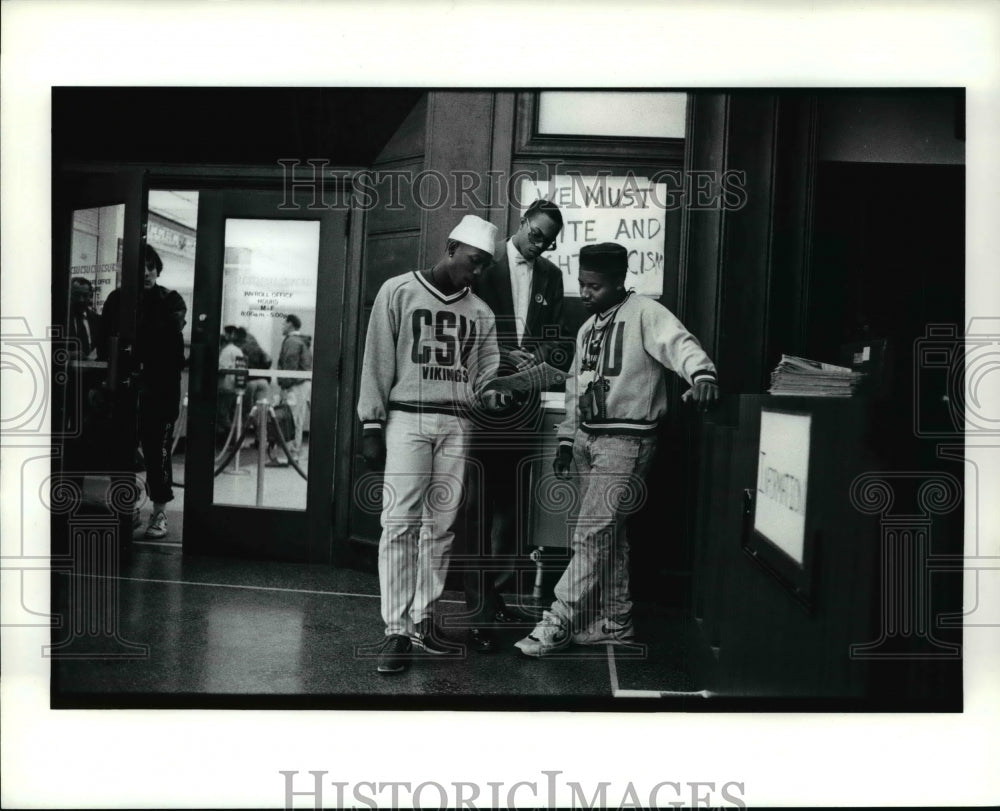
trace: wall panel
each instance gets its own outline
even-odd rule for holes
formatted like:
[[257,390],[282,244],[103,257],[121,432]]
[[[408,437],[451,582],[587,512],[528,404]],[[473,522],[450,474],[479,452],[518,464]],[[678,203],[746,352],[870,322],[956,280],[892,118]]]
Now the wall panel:
[[368,236],[364,278],[365,291],[364,300],[365,307],[370,307],[381,286],[387,279],[418,269],[417,258],[420,238],[418,232],[399,232],[374,235]]

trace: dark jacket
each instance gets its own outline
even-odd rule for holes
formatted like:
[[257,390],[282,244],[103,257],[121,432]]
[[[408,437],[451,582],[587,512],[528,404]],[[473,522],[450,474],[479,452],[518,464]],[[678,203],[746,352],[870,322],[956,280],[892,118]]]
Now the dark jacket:
[[[271,359],[263,349],[253,335],[247,333],[244,341],[240,346],[245,356],[248,368],[253,369],[257,368],[262,369],[268,369],[271,365]],[[265,379],[269,379],[265,377],[257,377],[251,376],[250,380]]]
[[[572,361],[573,338],[564,336],[562,328],[563,306],[563,277],[558,267],[544,257],[537,257],[532,266],[532,280],[524,333],[520,349],[534,353],[537,359],[565,371]],[[497,250],[498,259],[479,280],[474,290],[492,310],[496,318],[497,336],[501,354],[498,377],[515,373],[517,369],[509,354],[518,347],[506,240]],[[539,426],[540,394],[516,395],[504,418],[507,430],[534,432]],[[482,428],[491,431],[497,415],[493,414]]]
[[[182,330],[187,310],[183,298],[175,291],[156,285],[150,291],[141,291],[136,311],[136,336],[134,354],[136,367],[139,371],[140,390],[162,397],[168,403],[179,402],[181,372],[185,364]],[[102,310],[103,346],[101,352],[102,358],[107,359],[109,351],[109,338],[120,335],[120,316],[119,289],[110,292]]]
[[[537,358],[563,370],[568,369],[572,358],[573,340],[562,335],[563,296],[563,283],[562,274],[558,267],[543,257],[538,257],[533,263],[531,288],[522,348],[535,354]],[[496,317],[498,341],[500,345],[501,358],[499,375],[512,374],[515,370],[509,359],[511,349],[518,348],[506,241],[497,248],[498,261],[481,277],[474,290],[493,311]]]
[[[80,334],[76,320],[76,316],[71,310],[70,314],[69,336],[79,341],[79,350],[84,358],[92,350],[96,347],[99,358],[103,350],[102,330],[101,317],[93,310],[89,308],[83,312],[82,316],[86,322],[86,327],[89,331],[89,337],[85,334]],[[76,346],[72,346],[75,351]]]
[[[293,333],[286,336],[282,344],[278,361],[278,369],[292,371],[312,371],[312,356],[310,347],[311,339],[298,333]],[[284,378],[279,377],[278,383],[283,390],[300,384],[305,381],[300,379]]]

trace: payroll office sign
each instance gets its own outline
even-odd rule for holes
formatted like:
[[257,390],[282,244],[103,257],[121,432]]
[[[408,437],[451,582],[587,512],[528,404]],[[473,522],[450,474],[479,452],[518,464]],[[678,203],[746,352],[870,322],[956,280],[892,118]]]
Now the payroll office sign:
[[625,285],[641,294],[659,298],[663,291],[667,188],[666,183],[656,183],[630,174],[625,176],[607,176],[557,175],[547,183],[522,179],[519,199],[523,213],[534,200],[545,198],[556,204],[562,211],[564,223],[555,247],[545,256],[562,270],[565,296],[578,297],[579,250],[583,245],[605,242],[618,242],[628,249],[629,274]]

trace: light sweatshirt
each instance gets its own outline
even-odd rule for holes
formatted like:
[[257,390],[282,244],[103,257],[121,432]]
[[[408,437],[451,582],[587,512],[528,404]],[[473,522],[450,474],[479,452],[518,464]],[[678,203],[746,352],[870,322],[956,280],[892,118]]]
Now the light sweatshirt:
[[633,293],[622,303],[605,331],[596,368],[592,371],[581,370],[587,355],[587,345],[595,336],[593,329],[598,316],[591,316],[578,331],[571,370],[566,382],[566,418],[558,427],[559,442],[572,442],[577,428],[596,434],[651,435],[667,409],[667,391],[665,371],[675,372],[692,385],[703,378],[716,381],[715,366],[697,340],[671,312],[653,299]]
[[444,294],[416,271],[386,280],[375,298],[367,332],[357,413],[366,431],[381,430],[391,409],[470,416],[485,385],[495,377],[499,361],[495,319],[489,307],[468,288],[450,295]]

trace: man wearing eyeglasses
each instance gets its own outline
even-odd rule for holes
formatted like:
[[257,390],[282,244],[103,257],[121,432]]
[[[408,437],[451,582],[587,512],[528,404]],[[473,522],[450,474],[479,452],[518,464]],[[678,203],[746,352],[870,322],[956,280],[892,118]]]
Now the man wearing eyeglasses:
[[[490,425],[481,425],[473,436],[468,486],[469,499],[465,525],[466,553],[491,559],[482,569],[466,571],[464,580],[467,608],[471,615],[471,645],[476,652],[492,652],[497,646],[493,630],[507,623],[524,621],[508,609],[499,593],[514,586],[514,562],[526,544],[527,474],[522,464],[533,449],[541,419],[540,396],[537,392],[516,395],[500,417],[490,414]],[[563,370],[569,367],[573,344],[560,341],[563,306],[563,281],[560,269],[541,254],[554,245],[564,223],[559,208],[548,200],[537,200],[527,208],[514,234],[496,252],[497,262],[478,282],[475,291],[495,313],[501,355],[499,377],[520,372],[544,362]]]

